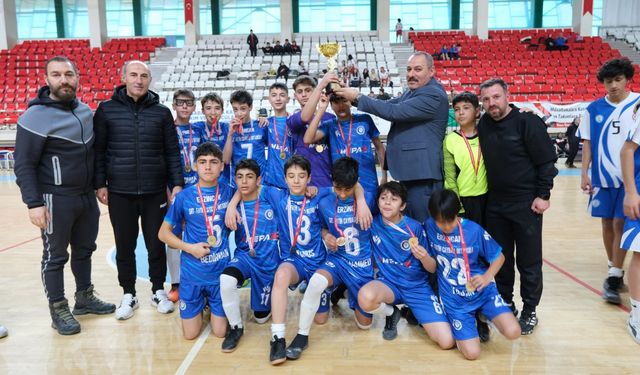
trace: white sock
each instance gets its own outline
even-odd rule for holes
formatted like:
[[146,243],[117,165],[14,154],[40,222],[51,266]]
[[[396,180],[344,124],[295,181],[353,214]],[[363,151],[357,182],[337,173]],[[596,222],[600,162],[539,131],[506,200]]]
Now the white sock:
[[631,310],[631,317],[633,321],[638,322],[640,323],[640,301],[630,298]]
[[624,274],[622,269],[612,266],[608,271],[608,276],[622,277],[623,275]]
[[222,274],[220,277],[220,291],[223,309],[228,320],[230,327],[238,326],[239,328],[243,327],[242,319],[240,309],[240,295],[237,287],[238,281],[236,278],[226,274]]
[[613,262],[610,260],[608,260],[607,265],[608,263],[608,268],[614,267],[613,266]]
[[181,250],[173,248],[167,246],[166,254],[168,269],[172,284],[176,284],[180,282],[180,264]]
[[276,336],[278,338],[284,338],[285,336],[285,329],[286,327],[284,323],[280,324],[271,324],[271,326],[272,336]]
[[314,317],[319,307],[322,294],[328,285],[328,280],[322,274],[315,273],[311,278],[309,282],[300,306],[299,325],[298,333],[302,335],[308,336],[313,322]]
[[375,309],[371,311],[366,312],[376,315],[392,316],[394,310],[392,306],[385,303],[381,303],[378,308]]

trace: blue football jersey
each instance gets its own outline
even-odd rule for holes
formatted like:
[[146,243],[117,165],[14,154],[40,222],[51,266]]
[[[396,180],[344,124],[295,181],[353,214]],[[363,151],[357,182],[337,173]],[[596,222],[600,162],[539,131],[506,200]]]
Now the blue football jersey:
[[[202,125],[204,135],[207,142],[211,142],[215,144],[223,151],[225,145],[228,133],[229,124],[225,122],[218,122],[214,129],[211,125],[204,122],[200,122]],[[220,177],[222,182],[233,186],[231,182],[230,167],[229,165],[225,165],[221,177]]]
[[[197,258],[184,251],[181,252],[181,283],[202,284],[219,284],[218,277],[227,265],[230,256],[229,241],[229,230],[223,222],[228,204],[233,195],[233,190],[227,185],[218,183],[218,187],[201,188],[208,219],[216,239],[215,245],[210,248],[211,253],[205,257]],[[196,185],[189,187],[177,194],[174,202],[170,207],[165,217],[164,221],[175,227],[185,223],[182,239],[188,243],[207,243],[208,236],[207,227]],[[217,189],[219,189],[217,206],[215,217],[211,219]]]
[[329,143],[331,151],[331,156],[333,161],[338,160],[340,157],[349,156],[355,159],[359,162],[359,181],[365,191],[372,192],[376,192],[378,185],[378,181],[375,160],[375,152],[371,141],[381,135],[369,114],[354,114],[351,120],[340,121],[336,118],[323,122],[323,126],[320,130],[324,131],[329,137]]
[[312,199],[307,198],[302,218],[299,220],[304,199],[303,196],[290,195],[289,191],[267,186],[262,186],[264,193],[274,210],[277,218],[281,253],[283,258],[289,256],[296,230],[300,220],[299,232],[296,247],[296,254],[291,256],[299,259],[313,270],[321,265],[326,256],[326,249],[322,237],[322,224],[319,215],[318,207],[322,194],[317,195]]
[[591,141],[592,160],[591,169],[591,181],[593,187],[615,188],[623,186],[620,158],[620,152],[625,141],[629,139],[635,130],[636,125],[633,119],[634,108],[640,100],[640,94],[631,92],[626,99],[617,104],[613,104],[604,97],[592,102],[587,108],[582,117],[577,136]]
[[465,263],[461,242],[460,233],[457,226],[448,237],[455,250],[455,255],[446,240],[444,233],[438,228],[433,218],[428,218],[424,224],[427,234],[429,245],[427,249],[429,253],[437,262],[437,273],[440,295],[446,306],[460,306],[482,298],[482,292],[475,291],[471,292],[467,291],[467,267],[469,267],[471,277],[484,274],[488,268],[486,262],[491,263],[497,259],[501,253],[502,249],[498,243],[478,224],[470,220],[460,219],[469,264]]
[[[629,137],[629,141],[633,142],[638,145],[640,145],[640,105],[634,108],[631,119],[635,122],[635,129]],[[636,184],[636,188],[640,187],[640,148],[637,148],[634,154],[634,168]]]
[[[265,152],[268,141],[268,127],[260,127],[257,120],[243,124],[241,133],[233,132],[233,151],[231,165],[231,177],[235,177],[235,164],[242,159],[255,159],[261,170],[261,176],[264,176],[267,170]],[[231,184],[235,187],[235,182]]]
[[[280,260],[280,254],[278,241],[279,235],[276,216],[269,201],[262,190],[258,199],[250,201],[241,201],[238,206],[238,210],[243,218],[243,222],[235,232],[235,238],[237,247],[235,254],[250,251],[249,240],[253,235],[254,241],[255,261],[260,265],[268,268],[277,266]],[[256,218],[256,202],[258,206],[257,220],[253,220]]]
[[[291,136],[291,132],[287,125],[287,117],[270,117],[268,128],[268,149],[267,170],[264,174],[264,183],[273,186],[283,189],[288,189],[284,177],[284,165],[286,161],[293,153],[293,145]],[[280,154],[284,151],[284,155]]]
[[379,269],[379,274],[387,280],[397,285],[401,288],[411,288],[416,286],[423,285],[428,282],[428,273],[423,267],[420,261],[412,255],[408,241],[413,236],[417,237],[419,242],[423,247],[427,247],[426,235],[422,226],[419,222],[409,217],[404,216],[395,228],[385,223],[381,215],[377,215],[374,219],[370,230],[372,235],[373,251],[374,258]]
[[[204,135],[202,126],[197,123],[192,124],[176,125],[176,130],[180,149],[181,161],[183,168],[184,188],[197,184],[198,176],[195,170],[195,151],[200,144],[206,142]],[[187,169],[187,160],[188,162],[189,169]]]

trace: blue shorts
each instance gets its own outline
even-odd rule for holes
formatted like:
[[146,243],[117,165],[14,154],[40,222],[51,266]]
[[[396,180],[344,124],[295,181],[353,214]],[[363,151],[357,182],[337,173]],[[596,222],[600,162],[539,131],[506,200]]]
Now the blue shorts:
[[333,280],[333,290],[341,284],[347,286],[349,306],[352,309],[357,309],[365,316],[370,317],[373,315],[366,312],[358,305],[357,300],[358,293],[361,287],[373,279],[373,267],[370,258],[368,266],[362,267],[357,267],[350,264],[344,258],[329,254],[324,264],[318,268],[324,270],[330,274]]
[[[302,281],[308,282],[314,273],[315,273],[316,269],[311,269],[301,261],[296,258],[287,258],[281,263],[288,263],[294,266],[296,270],[299,277],[298,282],[295,284],[290,285],[290,289],[294,290]],[[328,312],[330,303],[330,293],[325,290],[321,297],[320,305],[317,312],[320,313]]]
[[623,233],[621,240],[621,248],[629,251],[640,252],[640,220],[632,220],[628,218],[625,218]]
[[197,285],[181,282],[179,288],[180,302],[179,306],[180,312],[180,317],[183,319],[190,319],[201,313],[204,308],[206,299],[213,315],[220,317],[225,317],[220,294],[220,289],[219,284]]
[[251,279],[251,309],[255,312],[269,312],[271,309],[271,291],[276,270],[278,265],[275,264],[267,266],[261,265],[252,257],[246,252],[236,252],[233,258],[226,267],[232,267],[238,269],[245,279]]
[[590,196],[588,208],[590,213],[593,217],[608,218],[624,218],[623,208],[624,190],[623,186],[618,188],[593,188],[593,194]]
[[439,322],[448,322],[447,318],[444,313],[440,300],[433,292],[425,279],[425,284],[417,287],[407,288],[400,289],[396,284],[382,277],[376,280],[381,282],[391,289],[394,295],[394,305],[404,303],[409,307],[419,323],[423,324]]
[[[480,297],[480,302],[471,304],[467,306],[463,305],[448,306],[447,299],[443,299],[443,303],[445,307],[446,313],[452,328],[452,332],[455,340],[464,340],[471,339],[478,337],[478,333],[476,324],[475,311],[480,310],[490,321],[499,315],[506,313],[512,314],[512,311],[502,298],[497,290],[495,283],[491,282],[481,293]],[[479,308],[474,308],[474,304],[477,307],[479,303]]]

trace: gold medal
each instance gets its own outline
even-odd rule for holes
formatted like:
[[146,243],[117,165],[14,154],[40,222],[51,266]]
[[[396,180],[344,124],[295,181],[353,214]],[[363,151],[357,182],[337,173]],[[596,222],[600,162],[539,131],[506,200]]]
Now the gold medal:
[[285,158],[286,160],[286,153],[283,151],[281,151],[279,155],[280,159],[284,160]]
[[466,288],[469,293],[470,291],[470,293],[475,291],[475,287],[472,285],[471,281],[468,281],[466,285]]
[[210,235],[209,237],[208,235],[207,241],[209,246],[213,247],[215,246],[217,241],[215,236],[214,235]]
[[319,144],[318,143],[315,147],[315,150],[319,153],[323,152],[324,148],[323,145]]
[[417,237],[413,236],[415,237],[408,238],[410,239],[408,241],[411,246],[413,246],[418,245],[419,241]]
[[345,237],[338,237],[336,240],[336,244],[339,246],[344,246],[346,245],[346,241]]

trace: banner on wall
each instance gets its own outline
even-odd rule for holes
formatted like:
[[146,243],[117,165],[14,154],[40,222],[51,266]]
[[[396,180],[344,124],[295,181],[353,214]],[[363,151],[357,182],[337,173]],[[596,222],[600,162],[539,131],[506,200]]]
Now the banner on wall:
[[514,104],[521,108],[525,107],[530,109],[544,120],[549,127],[556,128],[564,128],[568,127],[575,117],[581,116],[591,102],[579,102],[571,104],[556,104],[549,102],[519,102]]

